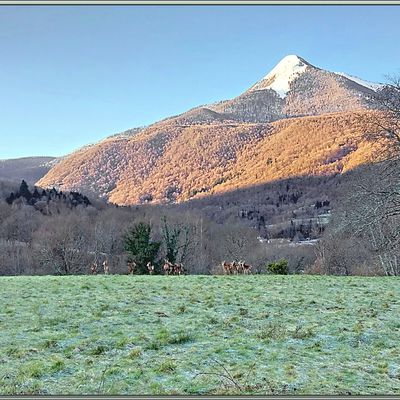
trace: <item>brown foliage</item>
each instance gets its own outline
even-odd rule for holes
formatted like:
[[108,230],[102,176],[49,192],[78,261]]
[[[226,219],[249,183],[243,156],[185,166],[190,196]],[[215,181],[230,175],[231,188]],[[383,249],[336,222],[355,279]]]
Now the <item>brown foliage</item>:
[[372,112],[365,111],[358,114],[347,112],[281,120],[270,124],[236,123],[223,123],[217,120],[212,124],[184,125],[173,120],[156,124],[129,138],[112,138],[74,153],[55,166],[38,184],[45,186],[60,185],[63,189],[90,190],[108,198],[111,202],[123,205],[139,203],[143,201],[155,203],[182,201],[225,192],[240,188],[290,177],[312,175],[321,176],[345,172],[374,159],[376,154],[381,148],[363,137],[363,118],[367,118]]

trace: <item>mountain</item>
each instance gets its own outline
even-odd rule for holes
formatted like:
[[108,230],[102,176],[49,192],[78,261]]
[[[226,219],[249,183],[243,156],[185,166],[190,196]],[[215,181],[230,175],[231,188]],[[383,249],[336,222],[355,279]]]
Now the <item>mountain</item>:
[[363,120],[376,111],[370,109],[370,97],[381,87],[341,73],[329,72],[314,66],[299,56],[291,55],[281,60],[272,71],[236,98],[198,107],[152,125],[109,137],[96,144],[81,149],[65,157],[37,182],[39,186],[94,192],[116,204],[125,205],[147,202],[159,203],[184,201],[205,196],[223,193],[292,177],[315,175],[322,176],[339,174],[375,159],[378,150],[376,146],[362,138]]
[[356,110],[367,106],[368,100],[373,92],[370,86],[362,85],[360,80],[356,81],[347,76],[326,71],[312,65],[299,56],[291,55],[282,59],[272,71],[241,95],[233,99],[211,107],[215,111],[221,112],[237,120],[244,122],[269,122],[284,118],[311,115],[317,115],[326,113]]
[[0,160],[0,180],[15,181],[19,182],[23,179],[32,184],[44,176],[58,161],[58,159],[51,157],[26,157],[23,158]]

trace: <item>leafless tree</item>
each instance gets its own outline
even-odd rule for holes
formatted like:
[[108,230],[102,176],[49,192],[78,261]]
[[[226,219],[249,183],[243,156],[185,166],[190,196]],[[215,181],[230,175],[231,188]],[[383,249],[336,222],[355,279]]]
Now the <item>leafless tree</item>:
[[231,225],[227,231],[224,240],[221,244],[225,248],[226,254],[226,259],[231,259],[236,261],[243,260],[249,260],[249,257],[256,247],[260,247],[260,243],[257,238],[257,232],[249,228],[243,227],[236,225]]
[[43,224],[37,233],[36,242],[40,259],[43,264],[52,266],[55,273],[65,275],[70,274],[89,273],[91,259],[88,246],[89,238],[88,227],[91,225],[85,220],[83,215],[72,214],[68,216],[61,216],[52,219]]
[[366,241],[381,267],[385,275],[400,275],[400,183],[400,77],[391,77],[390,82],[375,94],[370,100],[376,111],[370,113],[364,124],[364,132],[366,139],[381,143],[381,154],[377,154],[377,162],[358,170],[349,181],[353,186],[346,186],[342,189],[350,193],[344,203],[336,225],[331,230],[334,234],[353,238],[357,237]]
[[375,139],[387,139],[387,144],[394,150],[394,154],[398,156],[398,152],[400,148],[400,75],[396,76],[388,76],[388,83],[374,94],[370,99],[370,104],[380,112],[374,113],[370,116],[367,127],[367,133]]

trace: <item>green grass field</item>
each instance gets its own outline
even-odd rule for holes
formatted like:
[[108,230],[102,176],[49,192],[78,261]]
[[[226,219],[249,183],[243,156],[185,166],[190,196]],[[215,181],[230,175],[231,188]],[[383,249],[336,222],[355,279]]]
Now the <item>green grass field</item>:
[[385,278],[252,275],[248,276],[126,276],[0,277],[1,297],[0,320],[0,394],[295,394],[400,394],[400,281],[396,278]]

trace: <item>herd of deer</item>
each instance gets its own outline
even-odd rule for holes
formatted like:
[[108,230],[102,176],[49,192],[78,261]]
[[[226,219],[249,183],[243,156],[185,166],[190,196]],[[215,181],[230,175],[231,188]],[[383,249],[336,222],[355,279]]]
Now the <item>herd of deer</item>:
[[[223,260],[222,265],[224,274],[251,274],[252,266],[242,261],[229,263]],[[174,264],[165,259],[164,261],[163,270],[165,275],[181,275],[185,273],[185,271],[182,263],[178,263]],[[128,265],[128,274],[134,274],[137,268],[137,264],[133,261],[129,261],[127,265]],[[97,261],[94,261],[91,266],[91,274],[95,275],[97,274],[99,265]],[[104,274],[109,275],[109,264],[107,259],[102,263]],[[149,274],[153,276],[155,269],[154,265],[148,262],[146,266]]]
[[[167,260],[163,260],[165,261],[163,269],[165,275],[182,275],[185,271],[182,263],[174,264]],[[128,274],[134,274],[137,269],[137,264],[133,261],[129,261],[127,264],[128,270]],[[96,261],[92,263],[90,270],[92,275],[97,275],[99,267],[99,263]],[[149,274],[152,275],[155,273],[155,268],[152,263],[148,262],[146,266]],[[109,275],[109,265],[107,259],[102,263],[104,271],[104,274]]]
[[165,261],[163,268],[164,274],[167,275],[180,275],[184,274],[185,271],[184,270],[183,264],[181,263],[174,264],[165,259],[164,261]]
[[[99,265],[97,261],[96,261],[92,263],[91,268],[91,274],[95,275],[97,274]],[[103,264],[102,262],[104,273],[104,274],[108,275],[109,273],[109,265],[107,260],[104,260]]]
[[[182,263],[174,264],[165,259],[164,261],[163,270],[165,275],[182,275],[185,271]],[[137,268],[137,264],[135,262],[131,261],[129,262],[128,263],[128,274],[134,274]],[[147,262],[147,269],[150,275],[153,275],[155,270],[154,265],[149,262],[148,264]]]
[[[129,261],[127,265],[128,265],[128,274],[133,274],[135,273],[137,268],[137,264],[133,261]],[[153,275],[155,270],[155,268],[153,264],[149,262],[148,262],[146,266],[148,271],[150,275]]]
[[248,264],[243,261],[239,261],[239,262],[234,261],[231,263],[229,263],[225,261],[222,262],[222,267],[225,275],[226,274],[251,274],[252,266]]

